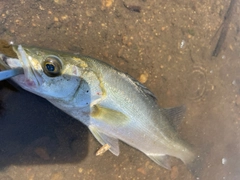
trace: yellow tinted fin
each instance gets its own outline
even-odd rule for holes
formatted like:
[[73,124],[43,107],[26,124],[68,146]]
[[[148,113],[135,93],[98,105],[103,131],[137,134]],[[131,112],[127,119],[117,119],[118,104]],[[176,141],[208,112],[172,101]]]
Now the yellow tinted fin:
[[97,140],[103,145],[107,144],[111,146],[110,147],[109,151],[111,151],[114,155],[118,156],[120,152],[119,149],[118,139],[113,138],[108,136],[101,132],[95,127],[92,125],[90,125],[89,128],[92,133]]
[[100,106],[101,105],[94,105],[92,108],[91,118],[92,116],[95,119],[106,122],[109,125],[122,125],[126,123],[129,120],[127,116],[120,112],[115,110]]

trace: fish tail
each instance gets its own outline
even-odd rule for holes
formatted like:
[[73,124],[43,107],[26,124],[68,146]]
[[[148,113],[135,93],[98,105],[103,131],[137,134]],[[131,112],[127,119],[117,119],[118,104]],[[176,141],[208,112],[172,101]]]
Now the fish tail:
[[188,169],[195,178],[196,179],[201,179],[200,176],[201,178],[202,164],[202,160],[198,157],[200,156],[196,156],[196,158],[192,161],[187,164],[186,164]]
[[205,158],[204,158],[202,153],[197,154],[195,153],[193,154],[189,157],[184,160],[186,161],[183,161],[186,165],[188,169],[194,177],[196,179],[203,179],[201,178],[202,176],[203,165],[205,163],[203,162]]
[[196,154],[192,148],[188,148],[184,150],[185,152],[182,157],[179,158],[185,163],[183,164],[186,164],[187,165],[192,163],[196,158],[197,157]]

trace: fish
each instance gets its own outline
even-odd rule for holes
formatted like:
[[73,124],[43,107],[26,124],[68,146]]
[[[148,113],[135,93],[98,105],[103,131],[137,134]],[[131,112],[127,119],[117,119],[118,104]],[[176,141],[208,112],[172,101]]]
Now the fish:
[[142,84],[128,75],[122,72],[102,61],[86,56],[41,48],[18,45],[13,45],[12,47],[18,57],[9,57],[2,55],[0,57],[0,62],[10,69],[22,68],[24,73],[10,78],[22,88],[41,97],[46,99],[55,106],[74,118],[85,124],[101,145],[108,145],[108,150],[117,156],[120,155],[119,140],[142,152],[159,165],[167,169],[171,169],[171,164],[169,159],[173,157],[177,158],[187,165],[194,161],[196,155],[192,145],[182,139],[177,132],[173,125],[173,121],[177,121],[181,119],[185,110],[184,106],[169,108],[160,108],[153,93]]

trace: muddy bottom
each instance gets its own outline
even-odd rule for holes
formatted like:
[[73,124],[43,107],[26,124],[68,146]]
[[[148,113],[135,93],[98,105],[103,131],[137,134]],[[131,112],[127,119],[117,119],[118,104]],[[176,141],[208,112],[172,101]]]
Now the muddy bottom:
[[[139,80],[155,94],[161,107],[170,107],[185,105],[187,109],[185,116],[176,129],[180,136],[195,147],[200,163],[196,166],[200,179],[211,180],[227,179],[231,180],[240,178],[239,164],[240,158],[240,63],[239,2],[235,0],[227,1],[190,1],[132,0],[128,1],[120,0],[69,0],[39,1],[18,0],[0,1],[0,39],[17,44],[23,44],[82,54],[100,59]],[[180,161],[173,158],[172,170],[167,170],[157,165],[141,152],[123,143],[120,144],[120,155],[116,157],[108,151],[97,158],[95,154],[101,147],[84,125],[60,111],[45,100],[23,90],[15,88],[7,82],[0,82],[0,180],[34,180],[47,179],[51,180],[100,179],[148,179],[171,180],[190,180],[198,178]]]

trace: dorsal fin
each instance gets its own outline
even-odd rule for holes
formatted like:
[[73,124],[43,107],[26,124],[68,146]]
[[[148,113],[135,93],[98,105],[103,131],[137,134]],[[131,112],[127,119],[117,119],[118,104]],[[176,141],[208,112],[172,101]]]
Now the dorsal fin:
[[179,107],[169,108],[163,108],[161,109],[161,113],[165,116],[175,129],[177,128],[177,127],[180,123],[185,113],[186,109],[186,107],[184,106],[177,106]]
[[153,93],[146,87],[138,81],[134,79],[134,78],[130,76],[125,74],[139,89],[139,90],[145,94],[145,95],[149,97],[155,101],[157,101],[157,99]]

